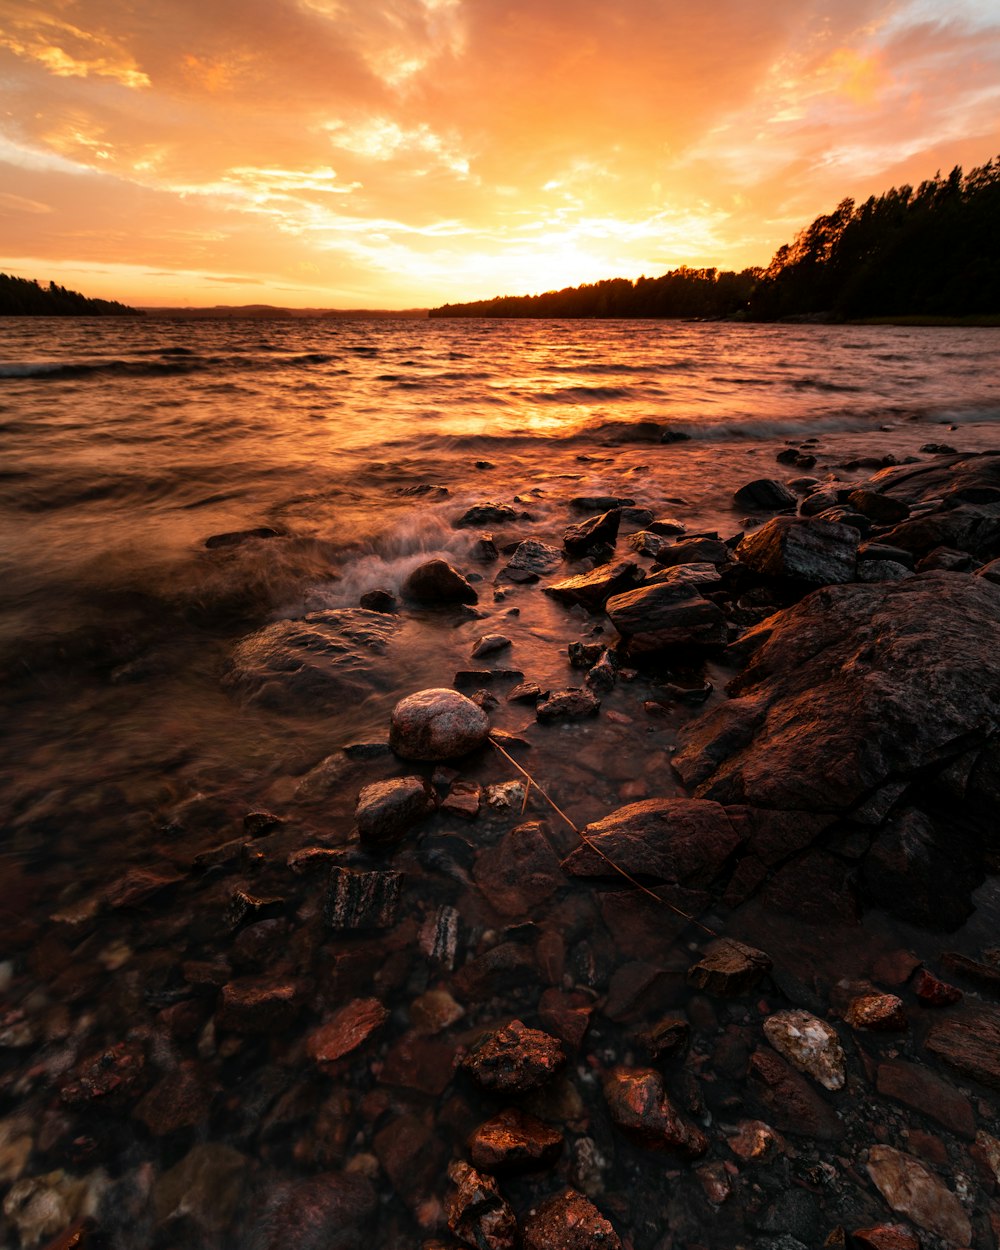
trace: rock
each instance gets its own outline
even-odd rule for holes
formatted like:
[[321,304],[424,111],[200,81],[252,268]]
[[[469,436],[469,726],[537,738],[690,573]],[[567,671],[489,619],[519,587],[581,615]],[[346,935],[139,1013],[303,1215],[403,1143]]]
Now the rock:
[[737,1126],[736,1132],[727,1139],[726,1143],[731,1151],[746,1162],[767,1163],[781,1155],[788,1153],[788,1147],[782,1136],[768,1125],[758,1120],[741,1120]]
[[419,1206],[440,1186],[440,1176],[445,1160],[443,1144],[428,1123],[416,1115],[404,1113],[393,1117],[374,1135],[372,1146],[379,1163],[397,1194],[413,1210],[419,1221]]
[[633,588],[643,580],[644,574],[635,561],[614,561],[577,576],[565,579],[544,588],[546,593],[560,602],[568,604],[581,604],[592,612],[599,612],[610,598]]
[[852,581],[855,575],[856,555],[859,543],[859,533],[851,527],[814,518],[775,517],[755,533],[747,536],[736,547],[735,558],[755,573],[821,586]]
[[837,506],[839,502],[839,496],[837,490],[832,488],[819,488],[809,493],[801,502],[799,506],[800,513],[807,517],[812,517]]
[[656,563],[663,566],[671,567],[679,565],[700,564],[705,563],[715,565],[728,562],[732,556],[729,548],[718,539],[706,537],[693,537],[660,548],[655,557]]
[[557,989],[551,988],[544,991],[539,1002],[538,1017],[541,1025],[574,1050],[579,1048],[588,1029],[594,1005],[580,990],[568,995]]
[[602,514],[567,528],[563,536],[563,546],[570,555],[578,558],[586,554],[594,547],[600,544],[614,545],[617,539],[621,518],[621,509],[615,508]]
[[623,807],[583,829],[584,842],[565,859],[562,867],[572,875],[582,877],[616,877],[612,863],[631,875],[662,882],[677,882],[697,887],[711,884],[743,839],[733,827],[723,807],[711,802],[678,798],[647,799]]
[[664,536],[676,536],[685,533],[687,527],[674,517],[666,517],[653,520],[646,524],[646,529],[653,534]]
[[228,983],[222,987],[220,1004],[216,1019],[217,1027],[243,1034],[280,1033],[289,1028],[297,1015],[301,1004],[301,989],[295,982],[275,977],[246,978]]
[[881,1224],[856,1230],[851,1234],[852,1242],[863,1250],[921,1250],[921,1243],[907,1226],[896,1224]]
[[184,1216],[205,1232],[219,1234],[228,1230],[244,1198],[244,1185],[248,1162],[246,1156],[228,1145],[216,1142],[205,1142],[194,1146],[180,1161],[157,1178],[153,1191],[153,1206],[158,1223],[164,1224],[173,1218]]
[[471,507],[454,522],[455,528],[466,527],[480,527],[484,525],[499,524],[517,520],[519,515],[515,509],[508,505],[493,501],[478,504]]
[[580,641],[573,641],[568,644],[567,653],[571,667],[580,670],[589,670],[598,660],[605,650],[601,642],[587,643]]
[[1000,1010],[986,1007],[969,1007],[933,1023],[926,1042],[927,1050],[962,1075],[976,1080],[995,1089],[1000,1089]]
[[446,989],[428,990],[410,1003],[410,1021],[415,1031],[420,1035],[432,1036],[441,1032],[464,1017],[465,1011]]
[[435,810],[435,797],[423,778],[413,776],[372,783],[364,787],[360,792],[355,813],[355,820],[362,843],[378,847],[392,846],[402,840],[413,826]]
[[613,689],[617,679],[618,667],[616,653],[609,649],[604,649],[596,662],[590,669],[585,679],[586,684],[591,690],[606,693]]
[[563,1137],[559,1131],[530,1115],[510,1107],[478,1127],[469,1139],[468,1147],[473,1166],[478,1170],[496,1174],[504,1174],[549,1168],[558,1158],[563,1149]]
[[402,880],[402,873],[377,871],[363,872],[335,866],[330,873],[329,887],[323,910],[324,920],[329,927],[336,930],[388,929],[395,925]]
[[298,620],[280,620],[241,640],[233,650],[222,684],[250,701],[281,710],[293,711],[360,701],[374,689],[386,686],[389,680],[382,661],[399,626],[398,619],[359,608],[313,612]]
[[208,1118],[212,1094],[210,1086],[197,1064],[192,1061],[184,1061],[162,1078],[138,1103],[133,1110],[134,1117],[144,1123],[153,1135],[159,1137],[166,1136],[185,1128],[192,1128],[201,1124]]
[[951,1085],[924,1067],[900,1059],[880,1064],[877,1071],[877,1088],[879,1093],[895,1099],[899,1102],[935,1120],[951,1131],[970,1140],[976,1137],[976,1122],[970,1102]]
[[680,1018],[665,1018],[638,1035],[638,1039],[651,1059],[658,1061],[683,1058],[689,1048],[691,1028],[688,1020]]
[[492,533],[483,533],[473,544],[469,552],[470,558],[480,563],[493,563],[499,559],[499,551],[494,541]]
[[403,596],[415,602],[426,605],[473,604],[478,603],[478,594],[465,577],[444,559],[434,559],[417,566],[405,579],[402,588]]
[[654,558],[664,548],[672,544],[666,535],[657,534],[647,530],[642,530],[629,535],[628,546],[639,555]]
[[452,1233],[463,1242],[480,1250],[515,1250],[518,1244],[518,1229],[516,1219],[492,1178],[480,1174],[467,1164],[456,1160],[449,1165],[448,1175],[455,1189],[446,1202],[448,1226]]
[[609,495],[591,495],[589,496],[576,496],[569,501],[569,506],[577,511],[590,513],[597,512],[605,512],[609,510],[634,506],[636,502],[634,499]]
[[935,977],[925,969],[921,969],[917,975],[913,986],[916,997],[923,1006],[934,1008],[949,1006],[961,1001],[963,994],[961,990]]
[[770,1123],[783,1132],[829,1142],[839,1141],[845,1133],[844,1125],[833,1110],[809,1082],[773,1051],[757,1050],[750,1058],[748,1093]]
[[829,1090],[843,1089],[845,1082],[845,1056],[835,1030],[825,1022],[803,1010],[790,1010],[776,1013],[766,1019],[763,1026],[765,1035],[772,1046],[800,1070],[811,1076]]
[[681,576],[613,596],[607,601],[606,610],[614,626],[622,637],[630,655],[643,655],[657,652],[671,646],[710,647],[724,645],[727,639],[727,624],[725,616],[717,605],[706,599]]
[[971,981],[994,996],[1000,996],[1000,969],[995,959],[991,958],[989,963],[985,963],[955,951],[944,951],[941,956],[941,964],[951,971]]
[[912,1156],[885,1145],[875,1145],[870,1149],[867,1170],[872,1180],[891,1209],[909,1218],[921,1228],[936,1234],[951,1246],[962,1247],[971,1245],[972,1235],[971,1225],[957,1197],[934,1175]]
[[740,640],[745,649],[756,648],[747,668],[729,687],[734,697],[678,731],[684,746],[672,761],[684,784],[699,796],[764,808],[848,812],[886,784],[925,778],[940,761],[982,742],[1000,722],[1000,650],[986,645],[1000,613],[1000,589],[970,575],[935,573],[888,584],[829,587],[809,595],[796,606],[770,617]]
[[538,967],[531,951],[517,942],[505,942],[488,950],[459,969],[454,978],[453,987],[458,994],[469,1000],[476,1001],[536,982],[539,978]]
[[547,1200],[528,1215],[524,1228],[523,1250],[621,1250],[622,1244],[611,1224],[584,1195],[569,1187],[562,1193]]
[[847,503],[858,512],[877,524],[891,525],[903,520],[909,515],[909,506],[902,500],[886,494],[861,487],[851,491],[847,498]]
[[720,938],[709,945],[700,959],[688,969],[687,979],[690,984],[709,993],[726,997],[737,997],[750,992],[771,969],[772,963],[769,957],[763,952],[733,939]]
[[512,642],[509,637],[498,634],[491,634],[482,636],[474,646],[471,654],[474,659],[495,654],[512,646]]
[[908,567],[896,561],[859,559],[856,570],[856,577],[858,581],[864,583],[896,581],[910,577],[912,573]]
[[269,1187],[261,1215],[241,1244],[247,1250],[350,1250],[362,1250],[372,1244],[370,1238],[376,1207],[376,1196],[369,1181],[358,1172],[341,1174],[329,1173],[277,1184]]
[[227,532],[211,536],[204,541],[204,547],[209,550],[238,546],[252,539],[267,539],[285,536],[284,531],[265,526],[238,531]]
[[389,1013],[377,999],[369,998],[356,1000],[339,1009],[331,1018],[309,1033],[306,1039],[306,1052],[317,1064],[332,1063],[355,1050],[388,1021]]
[[59,1082],[60,1100],[71,1106],[83,1106],[90,1104],[115,1107],[133,1097],[143,1078],[146,1061],[144,1048],[138,1040],[110,1044],[84,1057]]
[[481,807],[482,791],[478,783],[456,779],[450,786],[447,794],[440,806],[441,813],[456,816],[466,820],[473,820],[477,818]]
[[546,835],[545,826],[539,822],[529,822],[520,825],[505,835],[496,846],[483,849],[477,856],[473,870],[473,876],[491,907],[505,916],[522,917],[543,903],[565,883],[559,860]]
[[844,1015],[844,1019],[852,1028],[879,1031],[898,1031],[909,1027],[902,1001],[898,996],[889,994],[873,994],[855,998],[850,1003]]
[[549,692],[536,704],[536,718],[541,723],[549,723],[562,720],[574,720],[597,715],[601,705],[600,701],[591,691],[580,688],[568,688]]
[[686,1158],[694,1158],[704,1154],[708,1147],[708,1141],[698,1128],[682,1119],[667,1096],[662,1077],[656,1070],[617,1068],[606,1078],[604,1092],[612,1122],[627,1136],[637,1144],[648,1149],[677,1153]]
[[779,511],[796,507],[797,497],[778,480],[762,478],[753,481],[738,489],[733,496],[734,503],[739,507],[754,511]]
[[565,1053],[557,1039],[539,1030],[529,1028],[516,1018],[508,1025],[486,1035],[474,1044],[460,1064],[484,1090],[503,1094],[522,1094],[538,1088],[550,1080],[565,1064]]
[[562,563],[563,556],[560,550],[532,538],[519,543],[502,571],[514,581],[537,581],[539,577]]
[[397,703],[392,712],[389,739],[392,750],[404,760],[438,761],[461,757],[484,745],[489,732],[489,719],[485,712],[469,699],[454,690],[439,688],[424,690],[408,696]]
[[359,598],[359,606],[363,609],[385,614],[393,614],[398,607],[396,598],[392,593],[384,589],[379,588],[365,593]]

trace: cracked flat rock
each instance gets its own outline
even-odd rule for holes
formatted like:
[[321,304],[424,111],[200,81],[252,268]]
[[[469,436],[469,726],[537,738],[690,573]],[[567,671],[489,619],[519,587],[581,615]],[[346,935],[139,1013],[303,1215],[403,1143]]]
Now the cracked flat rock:
[[804,1010],[791,1010],[776,1013],[764,1021],[764,1032],[771,1045],[797,1068],[811,1076],[828,1090],[841,1090],[845,1083],[845,1057],[837,1033],[829,1024]]
[[907,1217],[920,1227],[941,1237],[949,1246],[970,1246],[972,1237],[971,1225],[957,1197],[943,1182],[914,1157],[888,1146],[876,1145],[870,1149],[867,1168],[872,1180],[892,1210]]

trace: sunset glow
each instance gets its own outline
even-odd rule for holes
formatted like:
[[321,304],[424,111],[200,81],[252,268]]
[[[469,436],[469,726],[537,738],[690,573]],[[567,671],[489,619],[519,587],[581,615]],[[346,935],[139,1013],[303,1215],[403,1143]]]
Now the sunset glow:
[[958,164],[970,168],[1000,151],[1000,12],[983,1],[814,4],[721,0],[717,5],[591,0],[271,0],[153,3],[148,0],[0,0],[0,269],[140,305],[272,302],[291,306],[404,307],[536,291],[608,277],[650,275],[678,266],[762,264],[817,213]]

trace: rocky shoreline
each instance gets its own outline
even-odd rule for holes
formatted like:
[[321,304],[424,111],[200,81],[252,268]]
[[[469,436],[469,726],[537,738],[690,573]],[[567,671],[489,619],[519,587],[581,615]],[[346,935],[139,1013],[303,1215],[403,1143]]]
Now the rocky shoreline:
[[[385,665],[408,613],[423,612],[442,630],[490,617],[451,686],[412,691],[398,702],[381,738],[350,743],[239,820],[204,795],[168,813],[149,863],[128,869],[101,891],[4,924],[0,1029],[0,1166],[4,1245],[31,1247],[402,1247],[548,1250],[863,1247],[888,1250],[996,1247],[1000,1233],[1000,949],[915,954],[915,934],[957,931],[997,866],[1000,787],[1000,453],[965,455],[929,444],[914,462],[856,465],[812,479],[816,448],[801,443],[778,453],[792,480],[756,479],[735,494],[751,521],[738,536],[686,532],[684,521],[614,495],[577,498],[558,546],[516,499],[484,500],[452,519],[473,534],[468,568],[433,559],[413,569],[399,591],[375,586],[356,605],[268,625],[234,645],[222,680],[239,708],[344,707],[387,685]],[[625,801],[577,829],[531,760],[541,736],[563,734],[572,750],[605,750]],[[523,611],[531,595],[548,595],[582,636],[566,646],[566,684],[554,687],[521,663]],[[616,752],[606,728],[645,721],[677,730],[670,778]],[[354,820],[325,822],[323,805],[348,789]],[[614,701],[658,673],[658,698]],[[251,531],[209,539],[221,548],[267,537]],[[497,724],[511,709],[524,714],[515,732]]]

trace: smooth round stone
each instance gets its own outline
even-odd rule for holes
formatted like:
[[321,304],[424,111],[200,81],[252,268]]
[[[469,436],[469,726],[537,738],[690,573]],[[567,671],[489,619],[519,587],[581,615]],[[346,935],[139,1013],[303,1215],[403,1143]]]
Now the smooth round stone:
[[485,712],[470,699],[452,689],[439,688],[420,691],[401,700],[392,711],[389,738],[390,748],[404,760],[439,761],[464,756],[482,745],[486,740],[489,730],[489,721]]

